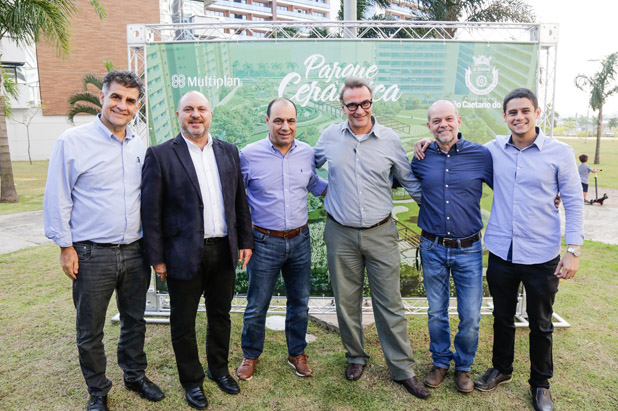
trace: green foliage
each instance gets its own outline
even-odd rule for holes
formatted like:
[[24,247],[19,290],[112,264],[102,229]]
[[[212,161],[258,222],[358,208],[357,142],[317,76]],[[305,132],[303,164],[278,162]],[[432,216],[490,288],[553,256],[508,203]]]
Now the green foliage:
[[[19,96],[19,91],[17,85],[14,78],[7,73],[4,69],[0,68],[0,75],[1,79],[0,84],[1,88],[0,93],[6,97],[10,97],[16,100]],[[12,114],[12,109],[9,99],[5,99],[4,113],[7,118],[11,118]]]
[[[93,73],[86,73],[82,79],[82,91],[77,91],[71,94],[68,99],[69,109],[67,115],[69,120],[73,125],[74,121],[74,117],[79,114],[86,114],[95,115],[101,112],[102,107],[99,98],[99,93],[102,88],[102,77],[99,76]],[[114,68],[112,61],[103,61],[107,71],[111,72]]]

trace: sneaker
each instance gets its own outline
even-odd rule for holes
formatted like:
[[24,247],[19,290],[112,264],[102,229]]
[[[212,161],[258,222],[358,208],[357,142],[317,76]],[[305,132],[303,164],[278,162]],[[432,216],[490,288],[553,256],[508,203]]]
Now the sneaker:
[[239,379],[247,381],[251,379],[255,370],[258,360],[258,359],[243,358],[243,359],[236,371],[236,374]]
[[475,381],[474,386],[477,390],[485,392],[494,390],[498,385],[512,381],[512,374],[504,374],[500,373],[497,369],[493,368],[489,368],[484,374]]
[[455,386],[458,391],[464,393],[471,393],[474,389],[474,384],[471,378],[469,371],[455,370]]
[[444,379],[448,372],[448,369],[440,367],[434,365],[426,377],[424,381],[425,385],[431,388],[438,388],[442,383]]
[[303,353],[297,356],[293,356],[289,355],[288,358],[288,362],[295,370],[296,375],[300,377],[308,377],[313,375],[312,371],[310,367],[307,362],[307,355]]

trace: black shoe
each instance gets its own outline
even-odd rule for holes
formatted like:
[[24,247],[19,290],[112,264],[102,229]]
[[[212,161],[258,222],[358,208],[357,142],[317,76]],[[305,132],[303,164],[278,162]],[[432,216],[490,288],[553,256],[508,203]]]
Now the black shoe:
[[189,388],[185,388],[185,397],[187,402],[192,408],[200,410],[206,409],[208,406],[208,402],[206,398],[202,387],[200,385],[199,387]]
[[133,391],[137,393],[143,398],[155,402],[162,400],[165,396],[159,387],[145,376],[139,380],[133,381],[124,380],[125,387],[129,390]]
[[98,396],[90,395],[87,407],[87,411],[109,411],[109,409],[107,405],[107,396]]
[[208,378],[216,382],[220,390],[228,394],[234,395],[240,393],[240,389],[236,381],[229,374],[218,378],[214,378],[208,369],[207,374]]
[[483,392],[490,391],[494,390],[498,385],[512,381],[512,374],[503,374],[494,368],[489,368],[485,373],[474,382],[474,387],[478,390]]
[[428,389],[418,380],[416,376],[403,380],[393,380],[397,383],[403,385],[406,390],[411,394],[418,398],[425,399],[431,395]]
[[553,401],[549,388],[540,388],[529,387],[533,398],[533,407],[535,411],[553,411],[554,407]]

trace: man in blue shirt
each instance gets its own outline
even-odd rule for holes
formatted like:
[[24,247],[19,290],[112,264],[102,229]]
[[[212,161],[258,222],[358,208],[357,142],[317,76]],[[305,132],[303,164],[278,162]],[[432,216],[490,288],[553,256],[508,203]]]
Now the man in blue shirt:
[[[424,282],[429,305],[428,320],[433,367],[423,383],[435,389],[440,386],[448,371],[452,360],[455,364],[455,387],[461,392],[468,393],[473,391],[474,386],[470,376],[470,370],[478,345],[478,337],[483,290],[482,271],[482,250],[480,231],[483,227],[480,206],[483,182],[492,187],[492,158],[488,150],[479,144],[468,141],[459,132],[461,118],[454,103],[448,100],[438,100],[429,107],[427,125],[435,140],[426,150],[424,160],[412,159],[412,171],[421,182],[423,201],[420,207],[418,225],[422,230],[420,249]],[[457,295],[457,310],[460,318],[459,329],[454,341],[455,352],[450,350],[451,342],[448,311],[450,294],[449,276],[452,275]]]
[[255,248],[247,267],[249,279],[249,284],[242,337],[243,360],[237,370],[237,376],[243,380],[251,379],[264,344],[266,316],[278,275],[282,274],[286,290],[286,337],[288,349],[288,362],[300,377],[313,376],[305,354],[308,317],[308,304],[310,293],[311,245],[308,225],[307,193],[311,192],[315,196],[324,195],[327,183],[315,173],[313,149],[307,144],[296,140],[297,112],[295,104],[287,98],[276,98],[268,106],[266,116],[269,133],[266,138],[246,146],[240,153],[241,169],[253,223],[253,236]]
[[364,347],[361,307],[365,270],[369,281],[377,329],[384,355],[393,379],[415,397],[426,398],[431,394],[416,377],[413,368],[412,351],[407,330],[407,322],[400,292],[400,260],[397,229],[391,217],[392,206],[392,177],[396,178],[415,200],[420,202],[420,184],[413,175],[399,136],[391,129],[380,125],[372,115],[372,90],[367,79],[348,76],[338,98],[348,121],[329,126],[321,135],[315,147],[316,166],[320,167],[328,162],[329,189],[325,199],[325,209],[328,215],[324,233],[330,278],[335,298],[339,328],[348,363],[345,373],[347,380],[359,380],[369,357]]
[[138,76],[129,71],[112,71],[104,77],[100,94],[101,112],[95,120],[87,124],[68,130],[58,138],[51,155],[43,205],[45,234],[61,247],[60,261],[64,272],[73,282],[73,297],[76,310],[77,343],[81,368],[90,394],[88,410],[107,410],[107,395],[113,384],[106,376],[106,360],[103,343],[103,331],[107,307],[115,290],[121,323],[120,338],[118,344],[118,364],[123,369],[125,387],[152,401],[160,401],[164,396],[160,389],[145,376],[147,361],[143,348],[146,329],[144,314],[151,271],[144,260],[141,243],[140,202],[141,174],[145,151],[144,143],[127,125],[139,108],[144,88]]
[[[494,167],[494,195],[491,215],[485,234],[485,244],[490,252],[487,274],[487,279],[494,304],[494,320],[493,367],[475,381],[475,388],[481,391],[491,391],[501,384],[512,380],[515,333],[514,321],[519,285],[523,283],[526,293],[526,302],[530,331],[530,354],[531,370],[529,382],[535,410],[553,410],[553,402],[549,389],[549,380],[553,374],[552,347],[552,308],[560,279],[569,279],[576,275],[583,236],[583,198],[573,150],[567,145],[543,134],[535,124],[541,113],[537,98],[532,91],[523,88],[514,90],[505,97],[503,105],[503,117],[511,132],[511,136],[498,136],[486,145],[492,155]],[[552,200],[560,193],[566,213],[565,231],[566,253],[560,258],[561,233],[560,218]]]

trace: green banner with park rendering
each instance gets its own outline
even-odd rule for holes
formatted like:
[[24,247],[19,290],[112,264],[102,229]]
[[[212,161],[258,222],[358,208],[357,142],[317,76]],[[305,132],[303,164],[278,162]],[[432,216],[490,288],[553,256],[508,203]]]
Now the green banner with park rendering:
[[[337,98],[345,77],[352,75],[369,78],[374,88],[374,114],[379,122],[394,129],[399,135],[407,152],[412,156],[413,144],[418,138],[430,136],[426,124],[426,109],[435,99],[448,98],[456,104],[463,119],[461,131],[467,139],[483,143],[508,132],[502,118],[501,102],[504,96],[515,87],[526,87],[536,91],[538,64],[538,45],[534,43],[349,40],[317,41],[308,39],[289,41],[264,41],[160,43],[148,45],[145,51],[150,144],[158,144],[177,135],[180,131],[175,113],[178,99],[189,90],[199,90],[209,99],[213,107],[213,120],[209,131],[214,137],[234,143],[241,149],[247,144],[265,137],[268,129],[264,119],[267,104],[275,97],[282,96],[294,101],[298,108],[298,129],[296,138],[313,146],[324,129],[331,123],[343,121],[344,116]],[[330,295],[322,236],[324,215],[321,199],[309,196],[309,204],[313,255],[312,270],[312,295]],[[416,231],[417,205],[403,192],[395,190],[393,214],[399,222]],[[410,259],[402,258],[402,294],[407,295],[423,295],[424,291]],[[238,276],[237,291],[243,292],[243,275]]]

